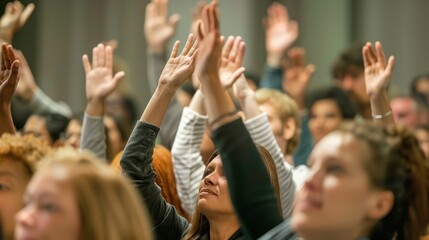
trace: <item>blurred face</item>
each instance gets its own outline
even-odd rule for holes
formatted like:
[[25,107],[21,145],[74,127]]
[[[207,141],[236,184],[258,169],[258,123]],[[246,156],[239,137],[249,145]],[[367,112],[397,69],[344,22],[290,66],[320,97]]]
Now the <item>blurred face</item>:
[[340,110],[335,101],[327,99],[323,99],[325,100],[320,100],[315,102],[311,108],[310,111],[309,128],[313,138],[314,143],[317,143],[322,138],[337,128],[341,123],[343,119]]
[[366,91],[364,77],[364,70],[358,67],[350,67],[348,71],[341,79],[337,79],[337,85],[346,92],[352,101],[353,102],[359,106],[365,105],[369,103],[369,100]]
[[429,158],[429,132],[428,132],[424,129],[418,129],[415,131],[415,135],[418,140],[420,148],[421,148],[425,155],[428,160]]
[[227,179],[223,173],[223,167],[222,162],[220,156],[217,156],[208,164],[205,171],[203,180],[200,183],[199,194],[198,207],[199,211],[209,219],[213,216],[213,217],[221,215],[231,215],[235,216],[234,208],[233,208],[228,189]]
[[43,118],[36,116],[32,115],[26,122],[23,129],[23,134],[31,134],[38,138],[39,138],[45,141],[49,144],[53,143],[48,131],[46,127],[46,122]]
[[275,109],[268,103],[262,103],[264,104],[260,104],[259,107],[261,111],[267,113],[271,128],[275,136],[280,136],[282,135],[283,125]]
[[416,85],[416,88],[417,92],[421,93],[427,96],[429,96],[429,79],[425,78],[420,80],[419,80]]
[[409,98],[396,98],[391,100],[390,104],[392,109],[392,114],[396,124],[403,125],[408,127],[412,129],[415,129],[419,123],[419,116],[416,102],[413,99]]
[[[365,161],[369,161],[368,147],[350,135],[337,132],[333,132],[321,140],[315,147],[309,159],[309,164],[311,167],[311,172],[303,187],[297,194],[296,205],[292,217],[292,226],[302,237],[310,239],[315,236],[328,236],[324,239],[356,239],[360,236],[366,236],[362,231],[369,218],[368,213],[374,205],[377,195],[377,191],[370,187],[370,181],[364,166]],[[338,238],[338,233],[344,233],[342,238]]]
[[74,119],[72,120],[71,120],[66,130],[65,139],[66,143],[76,149],[79,149],[80,145],[80,141],[82,125],[81,124],[78,120]]
[[108,140],[107,149],[107,154],[108,159],[113,159],[123,148],[124,147],[124,143],[121,137],[121,135],[117,126],[115,122],[112,117],[109,116],[105,116],[103,120],[105,126],[107,130],[107,142]]
[[22,208],[23,204],[22,198],[27,184],[30,179],[30,176],[22,162],[16,160],[9,156],[4,156],[0,156],[0,218],[1,224],[3,228],[3,233],[6,239],[13,239],[13,235],[15,226],[14,217],[17,212]]
[[71,184],[67,180],[67,173],[64,168],[50,168],[51,171],[38,174],[32,179],[27,188],[24,198],[25,206],[16,216],[16,232],[15,230],[16,239],[21,240],[27,239],[38,240],[38,239],[49,240],[61,239],[66,240],[76,240],[80,239],[80,216],[75,194]]

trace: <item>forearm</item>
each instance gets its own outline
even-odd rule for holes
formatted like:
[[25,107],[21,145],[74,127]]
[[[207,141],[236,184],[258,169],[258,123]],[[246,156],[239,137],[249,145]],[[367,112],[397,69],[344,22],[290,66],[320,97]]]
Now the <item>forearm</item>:
[[165,114],[172,99],[177,89],[166,86],[161,86],[159,84],[154,93],[148,103],[145,110],[140,119],[141,122],[146,122],[154,125],[159,127],[161,124]]
[[282,91],[283,91],[283,84],[282,86],[283,78],[283,72],[282,68],[278,67],[271,67],[268,65],[266,65],[260,82],[260,87],[263,88],[267,88],[276,89]]
[[253,141],[257,144],[262,146],[268,150],[274,161],[276,168],[278,179],[280,191],[280,198],[283,216],[285,218],[289,217],[292,211],[295,193],[295,185],[293,179],[293,166],[285,165],[284,155],[279,147],[269,124],[267,114],[263,113],[256,117],[249,119],[245,122],[246,129],[247,129]]
[[16,130],[14,125],[12,116],[11,112],[10,103],[9,104],[5,104],[0,110],[0,123],[1,121],[0,128],[0,136],[5,133],[14,134],[16,133]]
[[379,95],[370,97],[370,101],[371,111],[374,123],[386,126],[393,124],[394,124],[394,121],[391,110],[389,98],[388,99],[387,93],[382,93]]
[[241,120],[238,119],[234,121],[226,123],[213,131],[213,137],[221,156],[226,177],[227,177],[231,198],[245,234],[251,239],[256,239],[272,228],[281,223],[283,219],[280,214],[277,203],[267,170],[256,147],[245,128]]
[[72,116],[72,112],[70,107],[66,104],[61,102],[57,102],[53,100],[48,96],[40,89],[38,88],[33,96],[28,103],[28,105],[33,111],[38,112],[47,112],[56,113],[67,117],[71,117]]
[[176,179],[177,191],[182,204],[183,209],[192,216],[195,209],[199,185],[203,175],[205,167],[200,154],[200,147],[204,134],[207,117],[200,115],[189,108],[184,108],[177,134],[172,149],[172,153],[174,173]]
[[82,133],[81,138],[81,142],[80,149],[84,150],[89,150],[93,152],[97,157],[105,161],[106,161],[106,140],[105,129],[103,120],[103,116],[92,116],[85,112],[84,116],[81,133]]
[[157,126],[147,123],[138,121],[125,148],[120,162],[123,174],[127,175],[131,180],[141,195],[142,199],[150,213],[157,239],[181,239],[189,225],[184,218],[177,214],[176,210],[162,198],[160,189],[155,183],[155,179],[156,175],[151,166],[156,137],[159,130]]

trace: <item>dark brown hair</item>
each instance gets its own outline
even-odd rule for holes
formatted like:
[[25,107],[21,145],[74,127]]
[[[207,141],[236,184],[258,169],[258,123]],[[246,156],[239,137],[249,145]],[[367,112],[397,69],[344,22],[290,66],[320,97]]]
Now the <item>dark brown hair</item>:
[[[210,227],[208,220],[204,215],[199,212],[198,207],[196,207],[194,213],[191,223],[191,226],[184,239],[189,240],[196,240],[201,238],[209,233]],[[256,146],[263,160],[269,174],[273,188],[274,188],[279,208],[281,210],[280,199],[280,190],[277,173],[276,166],[272,157],[268,151],[263,147],[257,144]],[[211,162],[214,158],[221,154],[216,150],[210,157],[207,164]]]

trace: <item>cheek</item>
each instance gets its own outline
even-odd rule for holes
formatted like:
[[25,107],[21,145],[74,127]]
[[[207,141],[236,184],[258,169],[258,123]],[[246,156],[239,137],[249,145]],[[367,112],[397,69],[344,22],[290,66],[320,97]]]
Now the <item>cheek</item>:
[[1,194],[0,195],[0,214],[1,218],[0,219],[4,233],[7,236],[12,236],[14,231],[15,223],[14,218],[15,220],[15,216],[23,206],[22,198],[23,194],[13,193],[9,193],[5,194],[3,193]]

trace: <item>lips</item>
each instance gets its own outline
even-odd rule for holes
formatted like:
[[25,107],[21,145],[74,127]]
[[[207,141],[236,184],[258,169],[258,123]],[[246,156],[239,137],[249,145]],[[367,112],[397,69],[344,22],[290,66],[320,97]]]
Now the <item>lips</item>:
[[322,207],[322,202],[315,199],[313,199],[309,197],[304,197],[306,198],[301,198],[297,203],[297,209],[301,211],[305,211],[315,209],[321,209]]
[[210,189],[206,188],[202,188],[200,191],[200,196],[210,195],[214,195],[217,196],[218,194],[214,191]]

